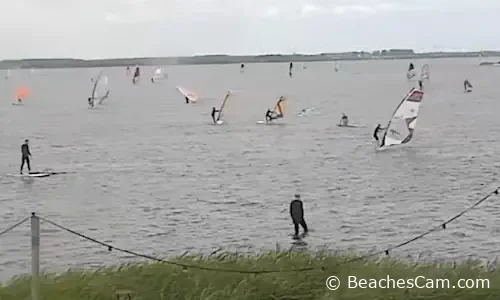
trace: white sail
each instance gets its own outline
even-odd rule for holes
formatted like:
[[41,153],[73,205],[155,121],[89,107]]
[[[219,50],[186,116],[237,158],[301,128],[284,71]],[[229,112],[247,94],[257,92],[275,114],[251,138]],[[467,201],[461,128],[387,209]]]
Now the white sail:
[[96,79],[92,80],[94,84],[93,86],[91,98],[95,106],[96,103],[101,104],[102,104],[104,100],[108,98],[109,92],[109,86],[108,77],[104,76],[102,72],[100,72]]
[[152,76],[152,82],[160,81],[161,80],[166,78],[167,77],[165,72],[163,68],[159,67],[155,68],[154,68]]
[[430,80],[429,66],[428,64],[424,64],[422,67],[421,72],[421,78],[422,82],[424,80]]
[[184,97],[189,99],[189,101],[193,102],[197,102],[197,101],[199,98],[199,96],[194,92],[186,88],[185,88],[178,86],[176,88]]
[[415,77],[416,75],[416,73],[413,63],[410,63],[409,66],[407,73],[407,79],[409,80]]
[[416,88],[412,88],[397,107],[386,128],[381,142],[380,147],[385,147],[407,143],[412,139],[416,125],[416,123],[420,105],[423,98],[424,93]]
[[227,102],[227,101],[232,94],[231,91],[229,91],[227,92],[222,104],[221,105],[219,109],[218,117],[217,117],[216,121],[220,121],[220,118],[221,120],[223,114],[223,110]]

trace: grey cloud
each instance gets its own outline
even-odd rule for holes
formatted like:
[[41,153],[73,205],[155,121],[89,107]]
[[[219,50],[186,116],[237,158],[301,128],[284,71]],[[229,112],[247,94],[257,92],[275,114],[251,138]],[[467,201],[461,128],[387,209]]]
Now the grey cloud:
[[500,47],[497,39],[500,29],[497,12],[500,8],[500,1],[488,0],[481,1],[421,0],[266,0],[90,0],[86,1],[66,0],[20,0],[12,1],[0,0],[2,7],[0,11],[0,32],[5,46],[0,48],[0,58],[37,57],[108,57],[190,55],[194,53],[219,53],[308,52],[346,51],[362,49],[366,50],[395,47],[405,47],[429,51],[438,48],[492,49]]

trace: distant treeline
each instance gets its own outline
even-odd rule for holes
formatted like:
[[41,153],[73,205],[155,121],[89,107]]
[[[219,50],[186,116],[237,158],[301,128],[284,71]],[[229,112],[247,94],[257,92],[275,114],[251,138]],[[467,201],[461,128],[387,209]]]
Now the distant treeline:
[[82,68],[127,66],[170,65],[224,64],[255,63],[300,62],[328,61],[339,60],[393,59],[446,58],[459,57],[500,56],[500,52],[494,51],[464,52],[446,52],[416,53],[410,49],[393,49],[389,50],[379,50],[371,52],[358,51],[341,53],[325,53],[309,55],[297,54],[286,55],[280,54],[274,54],[250,56],[211,55],[184,57],[172,57],[156,58],[152,57],[136,58],[103,59],[97,60],[69,59],[37,59],[5,60],[0,62],[0,69],[28,68]]

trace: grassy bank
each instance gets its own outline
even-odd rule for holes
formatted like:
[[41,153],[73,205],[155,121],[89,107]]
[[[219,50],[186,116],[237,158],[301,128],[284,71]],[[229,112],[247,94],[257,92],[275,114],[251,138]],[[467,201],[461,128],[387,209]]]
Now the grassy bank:
[[[296,253],[268,253],[259,256],[247,257],[223,255],[205,258],[199,257],[184,257],[176,260],[183,263],[201,265],[209,267],[245,270],[283,269],[315,267],[315,270],[297,273],[291,272],[264,274],[259,275],[217,272],[183,268],[164,264],[130,265],[91,271],[72,271],[59,275],[45,274],[41,279],[41,292],[44,300],[104,300],[117,299],[116,294],[132,294],[132,299],[151,300],[170,299],[251,300],[340,299],[358,300],[363,299],[402,299],[469,300],[500,299],[500,271],[488,272],[476,265],[470,263],[457,265],[413,264],[391,261],[377,262],[360,262],[337,266],[349,257]],[[448,288],[380,288],[374,289],[364,288],[348,288],[347,276],[369,279],[386,279],[388,275],[392,279],[407,279],[423,276],[416,282],[420,286],[425,284],[428,279],[448,279],[451,285],[456,285],[460,279],[489,279],[489,287],[472,289]],[[17,278],[0,287],[0,300],[13,300],[30,299],[30,278]],[[334,275],[340,279],[340,288],[335,291],[328,290],[325,285],[326,278]]]

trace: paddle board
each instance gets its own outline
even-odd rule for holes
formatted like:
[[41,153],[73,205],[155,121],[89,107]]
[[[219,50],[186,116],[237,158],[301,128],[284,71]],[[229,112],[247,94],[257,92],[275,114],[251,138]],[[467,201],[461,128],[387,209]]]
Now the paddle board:
[[359,125],[343,125],[337,124],[338,127],[342,127],[355,128],[360,128],[365,127],[367,126]]
[[17,106],[24,106],[24,104],[22,103],[12,103],[12,105]]
[[8,176],[19,177],[47,177],[51,175],[50,173],[42,172],[31,172],[27,174],[7,174]]
[[269,126],[276,125],[284,126],[287,123],[277,123],[262,121],[257,121],[256,124],[267,125],[271,125]]
[[7,176],[18,177],[48,177],[53,175],[68,174],[73,174],[77,172],[51,172],[47,171],[45,172],[30,172],[27,174],[7,174]]

